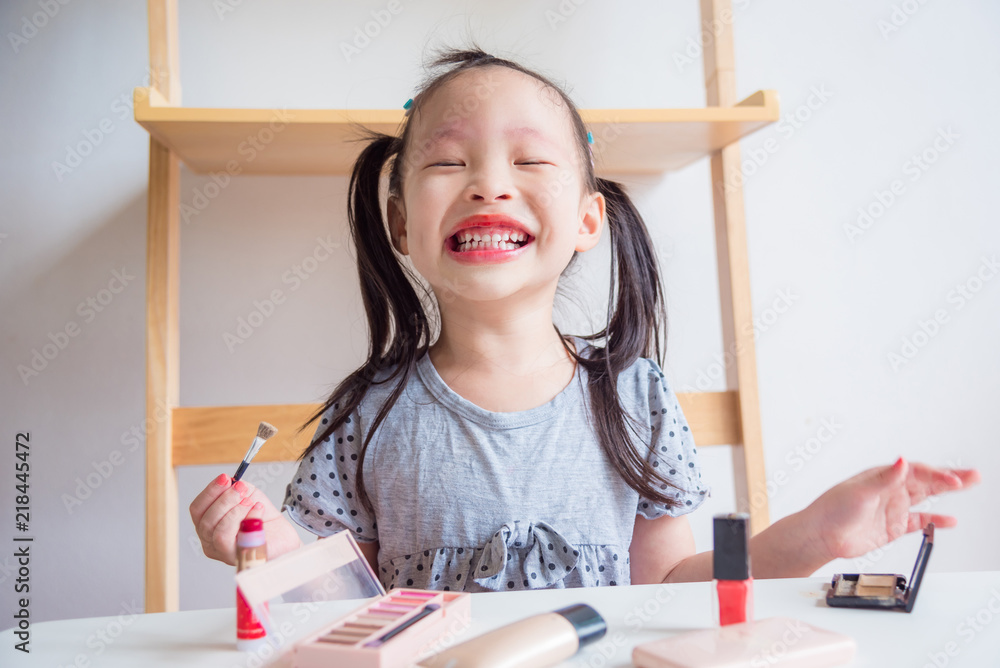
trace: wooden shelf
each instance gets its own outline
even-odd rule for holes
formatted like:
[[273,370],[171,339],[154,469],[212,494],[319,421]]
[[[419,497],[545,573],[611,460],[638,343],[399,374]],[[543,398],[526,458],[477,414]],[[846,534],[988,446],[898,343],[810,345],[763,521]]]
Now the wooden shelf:
[[[184,108],[171,106],[152,88],[134,89],[134,120],[172,151],[195,173],[230,172],[245,174],[348,174],[363,144],[349,140],[359,137],[358,124],[388,134],[395,134],[403,120],[403,110],[313,110]],[[595,156],[599,173],[657,173],[680,169],[760,129],[780,118],[776,91],[758,91],[734,107],[711,107],[695,109],[657,109],[581,110],[582,118],[595,137]]]
[[[191,407],[174,407],[171,414],[173,435],[173,466],[209,465],[227,465],[239,463],[246,452],[245,439],[233,436],[253,433],[262,418],[278,429],[278,433],[256,457],[255,462],[280,462],[295,461],[311,442],[317,424],[299,433],[298,428],[323,406],[319,403],[309,404]],[[739,419],[739,395],[734,391],[676,394],[683,413],[699,447],[726,445],[741,442],[742,435]]]

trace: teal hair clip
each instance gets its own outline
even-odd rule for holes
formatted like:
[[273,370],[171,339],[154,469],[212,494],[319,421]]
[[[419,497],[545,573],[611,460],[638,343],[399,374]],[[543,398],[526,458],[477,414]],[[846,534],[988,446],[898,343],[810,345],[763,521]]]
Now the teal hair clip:
[[588,130],[587,135],[588,147],[590,154],[590,159],[592,167],[596,166],[594,163],[593,152],[593,145],[594,141],[592,132]]
[[404,116],[408,116],[412,109],[413,103],[413,99],[411,98],[404,103],[403,107],[405,111]]
[[593,135],[591,131],[587,131],[587,138],[588,144],[593,144],[594,142]]

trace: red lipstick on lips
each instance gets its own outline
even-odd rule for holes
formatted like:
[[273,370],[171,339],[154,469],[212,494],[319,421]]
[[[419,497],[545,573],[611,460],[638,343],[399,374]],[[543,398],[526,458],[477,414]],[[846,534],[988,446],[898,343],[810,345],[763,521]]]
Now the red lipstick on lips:
[[[445,246],[450,257],[463,264],[503,263],[517,259],[524,254],[526,248],[534,241],[534,237],[529,234],[525,226],[518,220],[504,214],[479,214],[467,218],[463,220],[451,230],[446,239]],[[524,234],[528,237],[519,248],[507,250],[493,249],[478,249],[467,251],[459,251],[455,234],[472,228],[480,229],[483,233],[497,231],[514,231]]]

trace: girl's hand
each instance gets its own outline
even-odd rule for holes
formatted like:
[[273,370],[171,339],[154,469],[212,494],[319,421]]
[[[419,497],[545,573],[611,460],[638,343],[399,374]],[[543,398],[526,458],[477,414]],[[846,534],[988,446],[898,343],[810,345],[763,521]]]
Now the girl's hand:
[[981,481],[976,469],[939,469],[918,463],[910,464],[901,457],[895,464],[867,470],[835,486],[821,496],[803,512],[809,517],[811,528],[817,533],[829,560],[861,556],[910,532],[921,530],[930,521],[937,527],[953,527],[958,523],[954,517],[926,512],[912,512],[911,508],[934,495],[971,486]]
[[189,509],[205,555],[235,567],[236,559],[235,543],[241,520],[249,518],[263,519],[267,545],[268,560],[301,546],[301,542],[293,526],[280,513],[263,492],[241,479],[233,485],[230,477],[220,473],[192,502]]

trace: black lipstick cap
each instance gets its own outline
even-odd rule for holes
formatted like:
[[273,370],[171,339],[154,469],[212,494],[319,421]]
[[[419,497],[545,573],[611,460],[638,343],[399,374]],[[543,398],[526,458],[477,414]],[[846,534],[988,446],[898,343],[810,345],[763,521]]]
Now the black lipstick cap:
[[577,604],[553,611],[566,618],[574,627],[578,635],[580,647],[597,640],[605,635],[607,628],[604,618],[593,608],[585,604]]
[[747,580],[750,576],[749,539],[749,515],[745,513],[716,515],[713,520],[714,534],[713,575],[715,580]]

